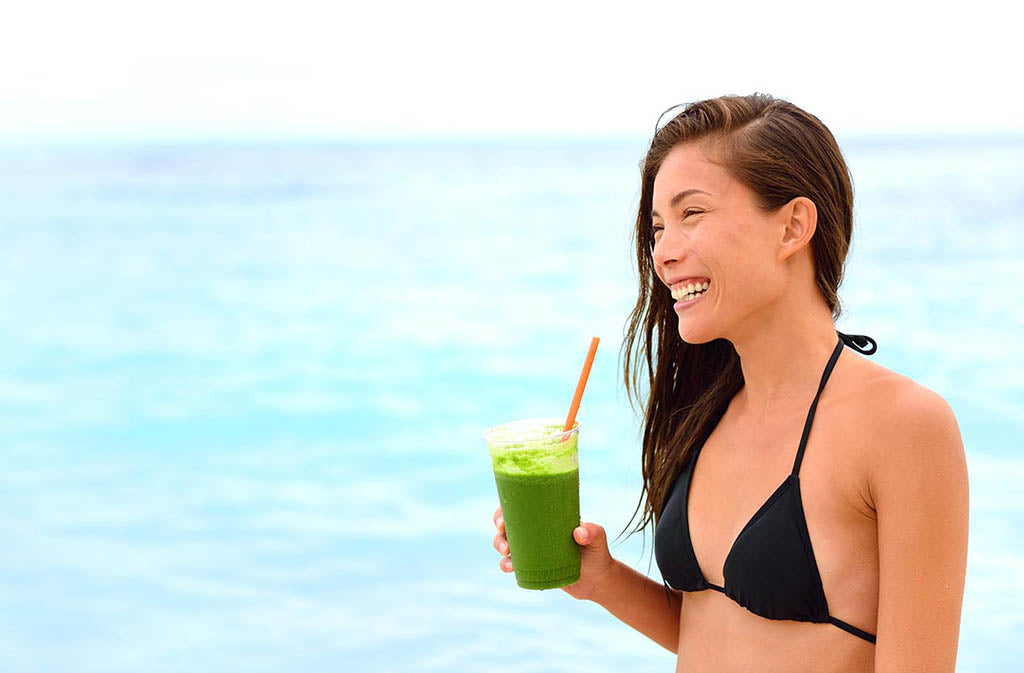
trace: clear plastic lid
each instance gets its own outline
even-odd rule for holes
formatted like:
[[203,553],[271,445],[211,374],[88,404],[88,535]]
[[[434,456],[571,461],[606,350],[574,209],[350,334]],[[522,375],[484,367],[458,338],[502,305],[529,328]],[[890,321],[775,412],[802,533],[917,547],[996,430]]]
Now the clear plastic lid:
[[579,422],[575,421],[572,429],[564,430],[564,420],[555,417],[516,420],[493,427],[483,432],[483,437],[489,446],[503,446],[510,449],[515,445],[521,445],[543,443],[556,443],[579,431]]

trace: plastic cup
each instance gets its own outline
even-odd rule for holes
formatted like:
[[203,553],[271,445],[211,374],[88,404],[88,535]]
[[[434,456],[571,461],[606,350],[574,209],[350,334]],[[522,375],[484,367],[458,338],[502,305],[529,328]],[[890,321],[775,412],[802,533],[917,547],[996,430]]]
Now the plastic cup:
[[564,421],[557,418],[542,418],[515,421],[490,428],[484,434],[490,455],[517,585],[527,589],[550,589],[572,584],[580,579],[580,550],[571,533],[580,525],[578,456],[577,447],[579,422],[565,432]]

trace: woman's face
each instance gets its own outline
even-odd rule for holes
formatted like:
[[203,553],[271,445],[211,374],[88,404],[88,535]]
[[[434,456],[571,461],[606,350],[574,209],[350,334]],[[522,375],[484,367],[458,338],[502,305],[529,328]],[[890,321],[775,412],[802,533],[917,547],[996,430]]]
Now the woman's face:
[[701,146],[690,143],[673,148],[662,163],[654,181],[652,222],[655,243],[653,253],[656,272],[665,286],[664,292],[674,294],[679,333],[687,343],[703,343],[732,335],[735,329],[746,325],[757,326],[758,320],[745,321],[769,304],[784,291],[785,277],[779,266],[779,219],[763,213],[756,207],[753,192],[730,177],[722,167],[708,161]]

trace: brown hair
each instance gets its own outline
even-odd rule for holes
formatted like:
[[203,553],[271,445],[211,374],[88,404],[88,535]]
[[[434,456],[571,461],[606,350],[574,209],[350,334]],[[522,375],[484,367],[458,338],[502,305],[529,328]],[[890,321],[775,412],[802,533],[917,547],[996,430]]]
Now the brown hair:
[[[724,96],[687,104],[684,110],[655,132],[648,151],[641,164],[641,194],[634,235],[639,277],[639,295],[628,321],[621,353],[626,388],[631,404],[643,406],[642,463],[643,490],[631,523],[643,504],[643,517],[630,534],[643,530],[652,519],[656,526],[673,485],[690,455],[706,440],[743,382],[739,359],[731,343],[722,338],[705,344],[688,344],[678,336],[677,321],[670,296],[655,273],[651,216],[654,179],[666,155],[679,144],[697,142],[709,149],[711,159],[755,194],[758,208],[770,214],[801,195],[811,199],[817,208],[817,227],[811,241],[816,283],[836,320],[841,312],[838,291],[851,238],[853,214],[853,188],[847,165],[833,135],[817,117],[784,100],[756,92],[748,96]],[[646,404],[641,386],[641,375],[648,386]]]

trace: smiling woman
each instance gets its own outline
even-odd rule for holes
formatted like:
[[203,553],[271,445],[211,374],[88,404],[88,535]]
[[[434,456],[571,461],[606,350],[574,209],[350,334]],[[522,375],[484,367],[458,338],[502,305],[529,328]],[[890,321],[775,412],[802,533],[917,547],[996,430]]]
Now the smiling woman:
[[[853,193],[849,172],[835,139],[818,118],[783,100],[755,93],[693,103],[657,131],[642,167],[642,194],[637,219],[636,246],[641,285],[624,346],[626,385],[635,399],[641,370],[650,378],[643,437],[644,523],[656,520],[655,547],[669,601],[680,601],[677,655],[688,670],[826,670],[847,672],[919,666],[931,671],[953,670],[966,561],[967,483],[962,443],[950,408],[937,394],[860,357],[839,359],[845,345],[866,355],[875,352],[872,338],[836,333],[834,322],[841,312],[838,290],[852,233]],[[939,581],[921,582],[922,565]],[[801,663],[787,653],[800,649]]]
[[595,600],[620,619],[677,654],[677,671],[806,671],[844,673],[905,670],[954,671],[966,564],[968,493],[965,457],[957,422],[945,399],[908,378],[862,358],[877,349],[871,337],[839,333],[834,325],[841,312],[838,291],[853,229],[853,189],[847,165],[831,132],[816,117],[783,100],[758,93],[693,102],[656,132],[642,166],[642,189],[635,230],[640,286],[623,345],[625,381],[632,400],[644,398],[642,465],[644,483],[643,516],[634,533],[655,522],[655,549],[664,587],[611,558],[602,526],[583,522],[574,535],[583,548],[581,581],[564,589],[574,597]]

